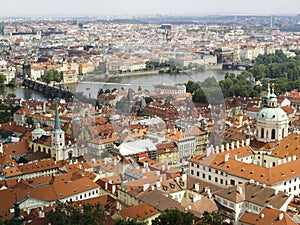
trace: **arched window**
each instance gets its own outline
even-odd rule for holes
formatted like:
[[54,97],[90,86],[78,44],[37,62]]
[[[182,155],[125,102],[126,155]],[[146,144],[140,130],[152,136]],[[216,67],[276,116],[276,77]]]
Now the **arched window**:
[[277,165],[276,164],[274,161],[272,164],[273,167]]
[[275,139],[275,129],[272,129],[271,138],[271,139]]
[[264,128],[261,128],[261,138],[264,138]]
[[46,149],[47,148],[43,147],[43,152],[46,153]]
[[41,151],[41,147],[39,145],[38,147],[38,151],[40,152]]

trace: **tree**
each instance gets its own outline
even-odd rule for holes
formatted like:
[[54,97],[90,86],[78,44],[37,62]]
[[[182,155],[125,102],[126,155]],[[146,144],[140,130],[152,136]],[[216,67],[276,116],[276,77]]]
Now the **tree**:
[[17,221],[13,220],[8,220],[2,221],[4,220],[0,219],[0,225],[18,225],[21,224]]
[[6,98],[8,99],[12,99],[16,98],[16,95],[13,93],[8,93]]
[[0,73],[0,87],[3,87],[6,80],[6,76],[2,73]]
[[47,70],[46,74],[41,77],[41,80],[46,83],[48,84],[52,81],[59,82],[62,80],[62,72],[61,74],[58,70],[54,69],[51,69]]
[[11,87],[15,87],[16,78],[12,78],[10,82],[9,82],[7,86]]
[[100,95],[104,93],[104,91],[101,87],[98,92],[98,95]]
[[175,225],[173,224],[180,225],[192,225],[193,223],[194,218],[194,214],[190,212],[185,213],[180,211],[177,209],[167,209],[167,210],[163,212],[163,213],[153,220],[152,221],[152,225]]
[[26,122],[26,123],[30,125],[34,125],[34,121],[32,117],[27,117]]
[[104,213],[105,213],[101,205],[100,204],[94,205],[88,204],[84,204],[82,208],[81,205],[76,203],[72,204],[68,203],[59,203],[57,207],[51,212],[50,212],[48,216],[49,220],[52,225],[82,225],[86,224],[95,225],[101,225],[105,223],[103,223],[104,217]]
[[151,103],[149,102],[154,102],[154,100],[150,97],[145,97],[145,100],[146,104]]
[[208,101],[207,98],[205,94],[201,88],[198,88],[195,92],[192,98],[192,101],[198,103],[206,103],[207,105]]
[[118,219],[115,221],[115,225],[146,225],[147,223],[142,221],[138,221],[138,220],[134,218],[135,219],[131,219],[124,221],[126,220]]
[[210,213],[206,211],[205,211],[202,216],[202,217],[198,223],[197,225],[222,225],[223,218],[217,213],[219,212],[214,212]]

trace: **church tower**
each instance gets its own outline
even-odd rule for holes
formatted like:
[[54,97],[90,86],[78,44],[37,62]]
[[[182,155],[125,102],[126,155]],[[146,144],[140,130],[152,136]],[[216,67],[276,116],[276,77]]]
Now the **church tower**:
[[63,158],[63,150],[65,146],[65,134],[63,130],[62,130],[60,126],[60,122],[58,108],[58,102],[56,99],[55,116],[55,123],[54,128],[51,135],[51,146],[56,149],[56,160],[62,160]]
[[279,106],[277,102],[277,97],[274,91],[274,85],[271,92],[269,83],[268,88],[266,96],[264,96],[263,101],[263,107],[258,113],[256,118],[257,122],[256,127],[256,140],[267,143],[268,142],[273,142],[282,140],[284,137],[288,136],[288,129],[289,119],[286,113]]

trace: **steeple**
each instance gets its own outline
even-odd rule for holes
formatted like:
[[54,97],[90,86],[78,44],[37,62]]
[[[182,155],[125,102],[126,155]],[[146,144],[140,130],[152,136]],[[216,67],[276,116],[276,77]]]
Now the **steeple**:
[[64,132],[61,130],[60,123],[58,108],[58,101],[60,100],[56,99],[55,100],[55,105],[56,103],[55,110],[55,123],[53,132],[58,133]]
[[54,128],[52,132],[51,139],[51,143],[52,147],[56,148],[57,152],[56,151],[56,156],[57,160],[61,160],[62,158],[58,151],[62,150],[64,148],[65,144],[65,132],[60,128],[60,124],[58,108],[58,99],[55,99],[56,106],[55,113],[55,123]]

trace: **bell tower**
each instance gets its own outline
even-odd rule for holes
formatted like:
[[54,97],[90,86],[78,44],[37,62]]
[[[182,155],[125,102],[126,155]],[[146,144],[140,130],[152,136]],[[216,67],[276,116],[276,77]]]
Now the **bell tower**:
[[51,134],[51,146],[56,149],[56,160],[62,160],[63,158],[63,150],[65,146],[65,132],[61,129],[60,124],[59,113],[58,108],[58,104],[59,100],[57,99],[55,99],[55,105],[56,103],[55,110],[55,123],[54,128]]

